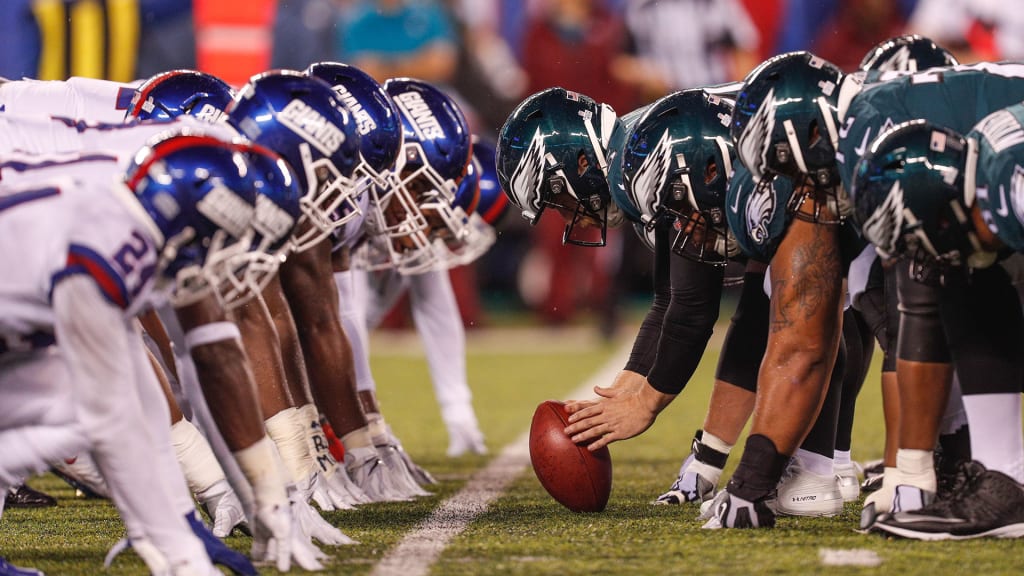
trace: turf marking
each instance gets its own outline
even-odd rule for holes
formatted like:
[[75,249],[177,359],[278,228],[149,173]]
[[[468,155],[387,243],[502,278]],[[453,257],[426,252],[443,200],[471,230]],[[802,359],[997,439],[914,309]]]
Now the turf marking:
[[819,550],[819,558],[822,564],[828,566],[852,566],[875,567],[881,565],[882,560],[876,552],[868,549],[835,549],[823,548]]
[[[411,530],[377,565],[371,574],[375,576],[425,576],[448,544],[463,531],[478,516],[485,512],[489,504],[501,496],[512,482],[529,467],[529,429],[527,429],[484,468],[473,475],[461,490],[440,504],[435,511]],[[582,385],[567,396],[571,398],[593,397],[592,388],[596,385],[608,385],[624,364],[632,342],[613,352],[608,362]]]

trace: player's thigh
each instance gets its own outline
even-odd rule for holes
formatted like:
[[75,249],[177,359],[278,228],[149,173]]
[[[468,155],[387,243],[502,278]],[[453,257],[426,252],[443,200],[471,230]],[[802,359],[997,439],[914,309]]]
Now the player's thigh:
[[0,414],[0,430],[30,425],[59,425],[71,423],[74,419],[73,392],[67,369],[56,347],[22,353],[10,353],[0,360]]

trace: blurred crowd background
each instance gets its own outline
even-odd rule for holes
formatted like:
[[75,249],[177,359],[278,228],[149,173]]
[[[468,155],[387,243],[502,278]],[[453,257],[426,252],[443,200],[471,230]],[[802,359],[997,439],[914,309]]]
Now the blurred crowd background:
[[[1024,10],[1013,0],[4,0],[0,21],[0,77],[52,79],[83,76],[129,81],[174,68],[202,69],[240,87],[250,75],[271,68],[304,68],[313,61],[337,60],[356,65],[380,80],[407,75],[437,84],[459,100],[475,133],[493,140],[508,114],[524,96],[556,84],[611,104],[620,115],[675,90],[739,80],[760,61],[776,53],[806,48],[848,70],[855,69],[868,49],[885,38],[906,32],[922,33],[955,52],[963,63],[1024,58]],[[482,326],[507,311],[531,311],[533,318],[550,325],[593,321],[604,336],[612,336],[625,309],[646,307],[650,298],[650,256],[629,228],[611,232],[605,249],[561,246],[561,222],[546,218],[533,230],[512,210],[499,226],[500,237],[492,250],[473,266],[452,271],[466,326]],[[407,321],[399,309],[385,325],[396,326]]]

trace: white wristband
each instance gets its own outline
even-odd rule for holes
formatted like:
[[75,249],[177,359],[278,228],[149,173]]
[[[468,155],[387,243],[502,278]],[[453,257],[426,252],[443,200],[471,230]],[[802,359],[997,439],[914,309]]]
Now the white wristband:
[[226,321],[220,321],[199,326],[188,331],[184,337],[186,348],[190,351],[197,347],[221,341],[241,338],[240,332],[236,324]]

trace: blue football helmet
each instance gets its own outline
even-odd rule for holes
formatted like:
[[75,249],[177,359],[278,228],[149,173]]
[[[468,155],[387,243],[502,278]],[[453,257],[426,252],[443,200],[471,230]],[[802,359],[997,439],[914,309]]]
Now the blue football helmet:
[[507,212],[509,205],[508,197],[503,193],[498,177],[495,163],[496,153],[496,147],[494,142],[473,134],[472,141],[473,165],[479,167],[478,173],[479,187],[479,201],[476,207],[476,213],[480,215],[483,221],[492,227],[497,225]]
[[125,174],[125,182],[163,237],[156,271],[165,281],[164,286],[173,287],[171,302],[177,306],[189,304],[230,283],[227,278],[239,261],[239,256],[251,250],[253,239],[252,221],[255,214],[255,186],[248,163],[231,143],[191,131],[179,130],[158,137],[142,148],[134,157]]
[[857,163],[851,194],[855,200],[855,217],[863,237],[874,245],[882,257],[904,256],[910,258],[912,275],[918,282],[939,283],[950,268],[960,266],[985,267],[994,261],[995,255],[982,249],[970,218],[969,207],[974,200],[966,198],[965,176],[969,158],[977,154],[976,143],[953,130],[935,125],[921,119],[901,124],[880,135]]
[[454,265],[465,265],[474,261],[485,253],[497,241],[494,226],[507,209],[508,201],[498,182],[494,162],[495,148],[493,143],[474,134],[471,138],[472,144],[472,158],[466,174],[460,183],[454,205],[468,214],[469,233],[464,242],[454,245],[449,242],[448,247],[454,259]]
[[729,134],[732,105],[727,101],[698,88],[670,94],[651,104],[629,132],[621,157],[625,212],[637,214],[641,223],[652,229],[661,221],[669,221],[678,230],[672,247],[675,253],[692,260],[723,267],[739,250],[729,233],[724,211],[727,182],[732,173],[735,155]]
[[863,58],[859,66],[859,70],[885,72],[889,71],[910,72],[922,71],[930,68],[954,66],[959,63],[953,54],[930,39],[916,34],[907,34],[885,40],[874,47]]
[[228,105],[233,99],[234,93],[228,84],[213,75],[191,70],[174,70],[155,75],[138,87],[135,91],[125,119],[152,120],[169,120],[182,115],[190,115],[204,121],[212,123],[221,119]]
[[367,224],[380,254],[388,257],[368,260],[370,267],[395,267],[404,274],[412,274],[449,265],[445,262],[449,245],[465,242],[471,233],[465,211],[453,205],[460,181],[466,173],[470,161],[471,145],[468,125],[458,105],[440,90],[420,80],[401,78],[385,81],[384,88],[398,109],[403,128],[403,144],[394,169],[396,184],[387,189],[375,188]]
[[[749,74],[735,104],[731,132],[740,159],[757,181],[770,172],[784,175],[799,184],[810,183],[801,202],[796,205],[796,217],[822,223],[839,223],[849,212],[848,202],[842,197],[835,157],[838,141],[838,99],[842,73],[836,66],[808,52],[793,52],[769,58]],[[804,200],[813,202],[811,214],[806,214],[799,209]]]
[[[546,208],[557,209],[568,221],[562,242],[585,246],[601,246],[605,244],[607,227],[620,226],[625,218],[611,199],[608,182],[610,140],[618,120],[613,109],[582,94],[555,87],[531,95],[517,106],[500,131],[496,162],[498,175],[505,192],[531,224],[536,224]],[[594,241],[578,238],[573,233],[577,226],[595,225],[600,229],[600,240]]]
[[236,149],[243,155],[249,166],[255,192],[255,209],[252,225],[254,234],[252,249],[237,259],[238,264],[230,267],[237,273],[229,275],[230,287],[222,291],[226,305],[231,308],[243,303],[266,288],[291,248],[291,240],[294,229],[302,214],[300,202],[302,195],[293,170],[279,155],[264,147],[245,142],[236,144]]
[[392,170],[403,144],[403,130],[398,111],[390,97],[376,80],[358,68],[346,64],[334,62],[321,62],[310,65],[305,71],[307,75],[321,79],[328,83],[352,114],[360,135],[361,162],[356,168],[354,178],[361,187],[367,187],[371,184],[384,188],[391,186]]
[[353,177],[361,158],[359,132],[351,114],[327,83],[295,71],[279,70],[255,75],[239,92],[228,108],[228,122],[250,140],[279,154],[294,169],[302,195],[301,205],[303,214],[293,239],[294,250],[303,251],[321,242],[332,232],[360,214],[357,198],[358,192]]

